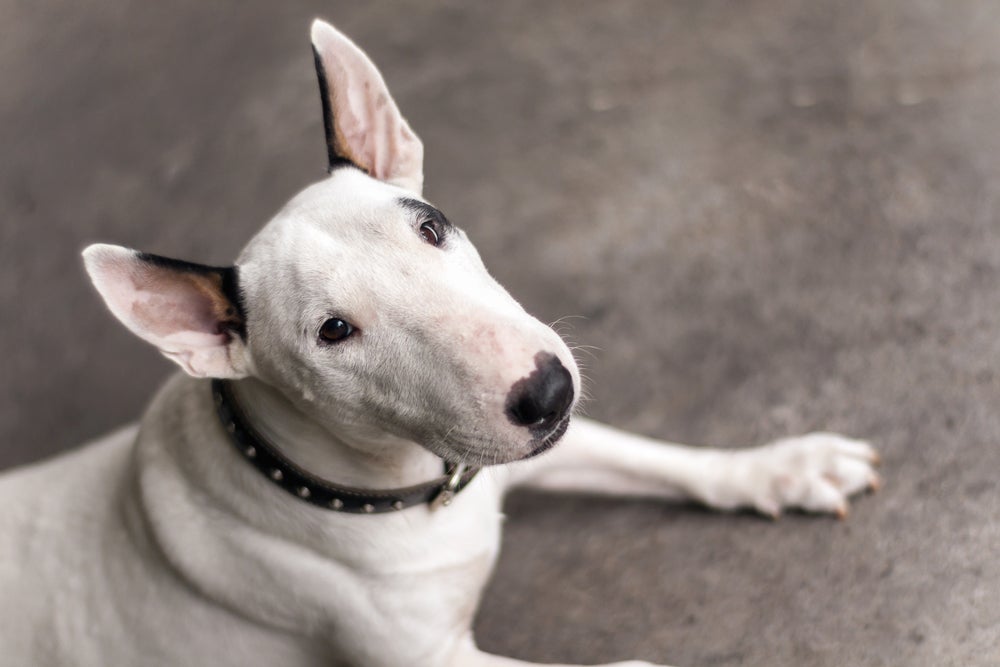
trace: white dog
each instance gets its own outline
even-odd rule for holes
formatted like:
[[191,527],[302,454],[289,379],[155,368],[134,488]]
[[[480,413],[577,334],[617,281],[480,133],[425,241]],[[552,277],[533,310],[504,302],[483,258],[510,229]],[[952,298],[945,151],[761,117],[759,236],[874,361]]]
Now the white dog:
[[23,666],[285,665],[381,667],[511,667],[525,663],[478,651],[470,632],[476,604],[499,551],[502,497],[513,486],[696,500],[717,509],[748,507],[776,517],[784,507],[845,515],[848,496],[878,484],[870,445],[831,434],[816,434],[740,451],[686,448],[631,435],[579,418],[568,424],[581,387],[578,371],[568,347],[552,330],[529,315],[490,277],[466,235],[421,197],[423,146],[399,112],[375,66],[353,43],[325,22],[312,27],[330,160],[329,177],[299,194],[249,242],[232,268],[205,267],[101,244],[83,252],[88,273],[112,312],[134,333],[153,344],[185,370],[167,383],[140,421],[74,453],[3,475],[0,486],[0,664]]

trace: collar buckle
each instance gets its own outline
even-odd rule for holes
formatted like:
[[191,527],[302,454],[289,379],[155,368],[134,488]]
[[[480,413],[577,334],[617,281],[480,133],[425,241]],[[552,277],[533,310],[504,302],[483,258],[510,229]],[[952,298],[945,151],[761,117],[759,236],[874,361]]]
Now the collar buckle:
[[430,509],[435,510],[440,508],[449,506],[455,497],[459,485],[467,467],[466,463],[459,463],[455,467],[450,477],[444,484],[439,492],[430,502]]

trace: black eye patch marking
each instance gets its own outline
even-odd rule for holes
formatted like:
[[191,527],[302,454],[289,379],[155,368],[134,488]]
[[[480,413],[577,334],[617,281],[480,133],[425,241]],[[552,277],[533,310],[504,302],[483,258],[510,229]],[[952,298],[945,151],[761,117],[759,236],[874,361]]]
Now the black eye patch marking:
[[426,203],[418,200],[407,198],[401,198],[398,203],[404,208],[414,213],[416,220],[415,228],[425,242],[437,246],[443,245],[449,235],[455,231],[455,227],[444,215],[441,211]]

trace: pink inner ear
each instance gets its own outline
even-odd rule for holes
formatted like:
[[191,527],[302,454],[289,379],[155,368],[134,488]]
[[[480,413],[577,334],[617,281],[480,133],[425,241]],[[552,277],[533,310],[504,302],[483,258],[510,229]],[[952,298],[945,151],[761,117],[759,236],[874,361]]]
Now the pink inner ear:
[[136,328],[144,331],[148,337],[158,339],[164,348],[172,345],[205,347],[225,344],[230,338],[215,315],[213,302],[191,284],[181,280],[174,283],[166,292],[146,291],[137,281],[131,300],[131,313]]
[[422,146],[399,112],[386,90],[372,92],[373,84],[385,85],[379,80],[374,81],[366,77],[368,68],[361,66],[362,71],[357,71],[346,64],[343,69],[335,70],[334,91],[344,91],[334,93],[334,115],[337,133],[342,147],[356,163],[366,168],[374,178],[389,182],[408,177],[414,172],[420,173],[422,167]]
[[227,326],[233,315],[231,305],[221,291],[221,279],[208,271],[204,274],[162,266],[144,259],[136,253],[120,249],[105,248],[96,251],[88,263],[95,284],[116,316],[137,335],[167,352],[177,352],[186,348],[205,348],[225,346],[231,339]]
[[247,376],[250,365],[240,338],[230,333],[242,327],[243,323],[239,308],[226,297],[223,286],[227,277],[224,270],[196,266],[163,258],[144,256],[134,251],[115,246],[95,245],[85,249],[84,259],[92,280],[113,313],[134,333],[156,347],[194,377],[238,378]]
[[313,41],[322,60],[328,83],[334,128],[338,153],[365,169],[372,177],[418,192],[422,189],[423,173],[423,145],[400,113],[376,67],[360,49],[329,25],[318,22],[313,29]]

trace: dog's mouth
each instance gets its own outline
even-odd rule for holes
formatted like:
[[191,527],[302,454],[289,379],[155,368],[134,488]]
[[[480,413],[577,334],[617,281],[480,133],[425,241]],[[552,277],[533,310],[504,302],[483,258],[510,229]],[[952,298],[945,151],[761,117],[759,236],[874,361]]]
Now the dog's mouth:
[[530,452],[520,460],[530,459],[543,453],[554,447],[565,434],[569,426],[571,416],[567,415],[555,426],[551,432],[542,439],[538,445],[533,448]]
[[514,450],[524,446],[511,443],[504,447],[498,447],[493,443],[488,444],[493,445],[485,449],[471,447],[464,450],[456,447],[449,453],[436,452],[450,462],[466,461],[469,465],[484,466],[502,465],[529,459],[540,455],[553,448],[566,433],[569,427],[571,418],[568,413],[546,433],[536,433],[534,438],[527,444],[531,447],[527,454],[510,456]]

